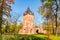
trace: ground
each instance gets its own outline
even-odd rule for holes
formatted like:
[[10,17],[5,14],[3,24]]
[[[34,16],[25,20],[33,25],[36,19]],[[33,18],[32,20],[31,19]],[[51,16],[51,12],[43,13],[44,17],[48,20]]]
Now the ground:
[[[12,34],[8,35],[10,34],[6,35],[6,33],[4,36],[4,34],[0,36],[0,40],[47,40],[46,35],[38,34],[32,34],[34,35],[30,34],[28,35],[26,34],[20,34],[10,35]],[[50,35],[50,40],[60,40],[60,36]]]

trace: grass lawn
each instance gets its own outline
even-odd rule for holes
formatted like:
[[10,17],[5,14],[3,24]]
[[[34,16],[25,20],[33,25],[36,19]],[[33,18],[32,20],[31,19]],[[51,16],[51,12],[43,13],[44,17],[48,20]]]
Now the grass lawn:
[[50,35],[50,39],[55,40],[60,40],[60,36]]
[[[60,40],[60,36],[50,35],[50,39],[53,40]],[[38,35],[34,35],[41,38],[42,38],[46,37],[46,35],[36,34]]]
[[[46,39],[46,35],[42,35],[42,34],[17,34],[17,35],[10,35],[8,34],[8,35],[2,35],[2,37],[0,36],[0,40],[25,40],[26,39],[26,40],[48,40]],[[50,35],[50,38],[51,40],[60,40],[60,36]],[[1,38],[2,38],[2,39]],[[23,39],[24,38],[24,39]]]

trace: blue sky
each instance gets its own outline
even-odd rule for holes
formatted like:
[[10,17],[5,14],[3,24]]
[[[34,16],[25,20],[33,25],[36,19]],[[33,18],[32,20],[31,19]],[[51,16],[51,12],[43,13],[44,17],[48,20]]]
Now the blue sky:
[[20,16],[17,22],[19,23],[20,22],[23,20],[23,15],[27,8],[30,7],[31,11],[33,12],[35,17],[34,16],[35,21],[35,25],[38,25],[43,22],[41,15],[38,13],[38,8],[43,4],[39,1],[41,0],[15,0],[14,4],[11,5],[13,10],[11,12],[12,18],[14,21],[16,17],[16,20],[18,16]]

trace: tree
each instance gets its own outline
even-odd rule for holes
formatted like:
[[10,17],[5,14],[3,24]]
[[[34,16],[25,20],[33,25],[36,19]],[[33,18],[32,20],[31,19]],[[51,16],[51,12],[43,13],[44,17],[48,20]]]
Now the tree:
[[15,29],[18,29],[13,25],[11,24],[9,28],[9,32],[10,34],[14,34],[15,33]]
[[8,15],[11,16],[9,14],[11,10],[11,6],[8,4],[13,3],[14,3],[14,0],[0,0],[0,34],[1,32],[1,31],[3,19],[2,19],[4,14],[6,14],[8,17]]
[[22,21],[19,26],[18,24],[19,30],[21,30],[23,26]]
[[45,22],[43,22],[42,25],[43,25],[43,29],[46,30],[47,23]]
[[16,27],[15,28],[15,33],[19,34],[18,33],[20,29],[21,30],[23,26],[23,24],[21,23]]
[[[58,15],[57,17],[58,9],[59,8],[60,8],[59,4],[60,6],[60,0],[44,0],[46,1],[40,0],[43,2],[43,6],[47,8],[47,9],[51,8],[53,10],[51,10],[53,14],[54,16],[55,14],[55,16],[56,28],[55,27],[56,32],[55,32],[57,36],[57,26],[58,28],[57,23],[58,19],[57,21]],[[59,2],[59,3],[58,4],[58,2]],[[49,11],[48,10],[48,12],[49,12]],[[52,17],[53,17],[53,16],[52,15]]]
[[9,27],[11,26],[6,24],[5,28],[5,32],[8,33],[9,33]]

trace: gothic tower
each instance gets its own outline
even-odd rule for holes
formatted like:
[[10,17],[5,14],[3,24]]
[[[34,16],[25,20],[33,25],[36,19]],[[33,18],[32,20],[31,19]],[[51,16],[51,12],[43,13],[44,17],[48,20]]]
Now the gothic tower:
[[25,12],[23,16],[24,16],[23,19],[23,26],[21,30],[19,31],[19,35],[20,33],[23,34],[35,34],[36,29],[35,31],[34,19],[34,15],[30,9],[31,8],[27,8],[27,11]]

